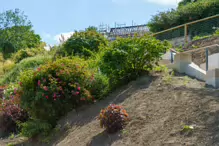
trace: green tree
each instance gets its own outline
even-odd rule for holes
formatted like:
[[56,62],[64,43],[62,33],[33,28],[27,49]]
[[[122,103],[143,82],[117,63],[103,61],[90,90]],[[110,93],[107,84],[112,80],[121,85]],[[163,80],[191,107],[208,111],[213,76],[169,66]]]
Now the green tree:
[[100,61],[100,68],[101,72],[105,74],[109,77],[111,86],[111,88],[115,87],[118,85],[125,84],[130,81],[137,78],[139,76],[148,72],[148,70],[152,68],[161,58],[162,53],[166,52],[166,50],[170,48],[170,44],[166,41],[162,42],[148,35],[146,35],[142,37],[126,38],[119,38],[112,42],[108,48],[106,48],[104,53]]
[[107,39],[102,35],[95,31],[86,30],[88,31],[80,32],[75,32],[64,44],[64,48],[65,52],[69,55],[77,55],[83,57],[88,58],[92,56],[100,50],[100,46],[106,46],[108,43]]
[[12,53],[19,50],[23,48],[32,48],[37,47],[40,43],[41,38],[40,37],[39,35],[35,34],[33,30],[32,29],[32,25],[30,21],[28,20],[26,15],[18,9],[13,10],[9,10],[0,14],[0,48],[2,48],[1,51],[5,54],[4,56],[6,57]]
[[[204,0],[199,0],[195,1],[183,0],[181,4],[177,9],[173,9],[165,12],[161,12],[156,15],[152,17],[148,24],[149,27],[151,32],[157,32],[161,31],[180,25],[190,22],[208,17],[215,15],[219,13],[219,0],[212,0],[208,1]],[[219,25],[219,19],[213,19],[195,24],[189,26],[189,32],[192,37],[196,35],[208,35],[214,33],[215,30],[211,29],[214,27]],[[179,29],[159,35],[158,34],[157,38],[162,39],[170,39],[176,37],[181,37],[184,32],[183,28]]]
[[86,28],[86,31],[96,31],[96,33],[98,29],[96,28],[98,27],[92,26],[88,26],[90,27]]
[[23,14],[25,13],[19,10],[20,9],[16,9],[14,10],[8,10],[2,13],[0,13],[0,29],[10,28],[14,26],[32,26],[31,22],[28,20],[26,15]]
[[186,5],[193,2],[197,2],[197,0],[181,0],[183,1],[179,2],[178,6],[181,6]]

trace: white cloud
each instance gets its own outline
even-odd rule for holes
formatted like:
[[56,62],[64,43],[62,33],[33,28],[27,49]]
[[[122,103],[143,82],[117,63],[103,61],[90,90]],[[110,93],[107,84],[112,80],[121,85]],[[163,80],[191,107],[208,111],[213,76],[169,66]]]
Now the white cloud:
[[65,41],[71,37],[74,33],[75,32],[69,32],[65,33],[61,33],[57,35],[54,36],[54,40],[58,43],[60,43],[60,39],[62,39],[61,35],[62,36],[63,36]]
[[176,6],[181,0],[144,0],[144,1],[157,4],[160,5],[172,6]]
[[48,45],[43,48],[48,51],[50,50],[50,45],[49,47]]

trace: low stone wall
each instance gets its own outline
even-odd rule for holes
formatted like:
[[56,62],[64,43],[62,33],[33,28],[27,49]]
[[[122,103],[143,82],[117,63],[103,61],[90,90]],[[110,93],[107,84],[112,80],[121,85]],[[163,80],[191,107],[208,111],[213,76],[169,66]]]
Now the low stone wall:
[[208,54],[209,56],[215,54],[219,53],[219,45],[215,44],[214,45],[202,47],[203,48],[195,49],[183,52],[184,53],[191,54],[192,58],[192,63],[193,61],[196,65],[200,66],[200,65],[205,63],[206,61],[206,48],[208,48]]
[[186,53],[179,53],[175,55],[174,63],[172,64],[167,65],[167,67],[175,70],[179,72],[180,73],[184,73],[188,75],[196,78],[200,80],[205,81],[207,85],[210,85],[216,88],[219,88],[219,68],[215,68],[207,71],[206,73],[206,71],[202,69],[197,65],[193,62],[192,61],[192,54]]
[[210,70],[207,72],[206,77],[206,84],[211,85],[216,88],[219,88],[219,68],[215,68],[217,69]]

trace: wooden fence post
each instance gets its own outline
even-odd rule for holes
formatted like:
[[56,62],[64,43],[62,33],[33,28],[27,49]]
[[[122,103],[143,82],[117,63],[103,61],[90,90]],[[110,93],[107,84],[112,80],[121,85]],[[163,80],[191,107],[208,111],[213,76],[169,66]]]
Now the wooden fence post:
[[185,24],[184,29],[184,37],[185,41],[184,42],[184,46],[187,44],[188,40],[188,26],[189,25]]

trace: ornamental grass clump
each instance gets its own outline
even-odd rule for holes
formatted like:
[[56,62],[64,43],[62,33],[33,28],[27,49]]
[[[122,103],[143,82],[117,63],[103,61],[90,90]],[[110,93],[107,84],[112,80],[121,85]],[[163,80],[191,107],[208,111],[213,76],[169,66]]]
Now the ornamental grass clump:
[[101,110],[99,117],[100,122],[100,126],[103,128],[105,128],[108,133],[114,133],[120,131],[118,130],[122,130],[129,120],[129,116],[124,108],[121,106],[113,104],[111,104],[105,109]]

